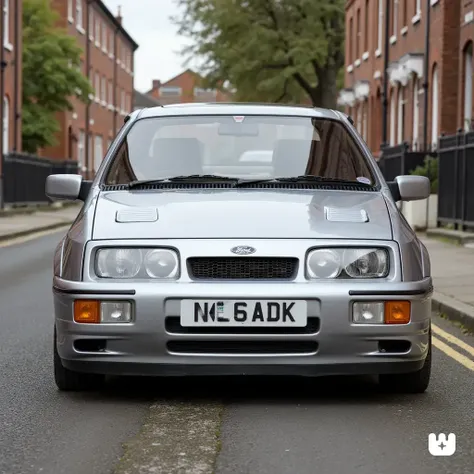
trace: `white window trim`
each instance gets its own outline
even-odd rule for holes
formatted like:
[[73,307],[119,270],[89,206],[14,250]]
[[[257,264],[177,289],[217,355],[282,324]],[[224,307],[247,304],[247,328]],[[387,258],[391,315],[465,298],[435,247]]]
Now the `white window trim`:
[[465,14],[464,19],[464,24],[466,25],[472,23],[474,20],[474,11],[472,10]]
[[375,56],[378,57],[379,57],[383,54],[382,53],[381,49],[377,49],[375,52]]
[[78,31],[82,34],[86,34],[83,26],[83,7],[82,0],[76,0],[76,27]]
[[348,73],[352,73],[354,68],[352,64],[347,67],[347,71]]
[[[102,36],[102,50],[106,55],[107,53],[108,39],[109,37],[105,22],[102,25],[102,32],[101,30]],[[105,33],[105,43],[104,40],[104,31]]]
[[[383,9],[383,0],[378,0],[378,14],[379,16],[378,21],[377,40],[377,44],[376,55],[377,57],[381,55],[382,44],[383,38],[383,20],[384,16]],[[377,52],[381,52],[378,55]]]
[[365,61],[367,61],[369,57],[369,51],[367,51],[363,53],[362,58]]
[[439,131],[439,74],[437,66],[432,75],[432,102],[431,107],[432,113],[431,122],[432,126],[431,135],[431,141],[433,146],[437,146]]
[[67,8],[68,10],[68,22],[72,24],[74,23],[74,18],[73,13],[74,9],[73,4],[73,0],[67,0],[68,2]]
[[355,61],[355,66],[358,67],[361,65],[361,61],[362,60],[358,59]]
[[392,45],[396,43],[396,35],[398,28],[398,20],[399,8],[399,4],[398,0],[393,0],[393,9],[392,22],[393,30],[394,34],[390,37],[390,42]]
[[412,24],[416,24],[420,22],[421,18],[421,14],[419,13],[416,14],[416,15],[412,17]]
[[398,116],[397,127],[397,144],[402,144],[404,140],[404,132],[403,127],[405,119],[404,115],[405,109],[404,111],[405,101],[405,87],[400,87],[398,91],[397,118]]
[[396,43],[397,41],[397,37],[396,35],[392,35],[390,38],[390,44],[392,44],[392,45]]
[[395,93],[393,93],[390,100],[390,145],[393,146],[395,145],[396,135],[395,120],[396,122],[396,98]]
[[3,25],[3,44],[6,49],[11,45],[10,40],[10,17],[9,0],[2,0],[3,4],[2,6],[3,10],[4,18]]
[[432,5],[430,6],[434,6],[439,3],[439,0],[431,0],[430,4]]
[[3,137],[3,153],[6,154],[9,152],[9,134],[10,106],[8,97],[4,95],[3,102],[3,125],[2,129]]
[[465,71],[464,72],[464,92],[463,115],[463,127],[466,131],[470,129],[471,123],[473,116],[472,112],[473,106],[473,95],[472,91],[473,81],[472,73],[473,63],[473,57],[472,50],[470,54],[466,51],[463,58]]
[[404,36],[407,34],[408,30],[408,26],[404,26],[400,31],[400,33],[403,37]]
[[417,145],[419,137],[419,111],[420,113],[419,104],[419,93],[418,78],[416,76],[415,80],[413,92],[413,122],[412,139],[413,145]]

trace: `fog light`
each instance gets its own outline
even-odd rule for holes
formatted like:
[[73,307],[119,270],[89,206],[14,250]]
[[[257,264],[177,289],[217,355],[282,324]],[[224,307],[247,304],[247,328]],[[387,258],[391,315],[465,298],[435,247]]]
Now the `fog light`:
[[100,323],[100,306],[99,301],[93,300],[74,300],[74,321],[78,323]]
[[101,323],[127,323],[131,321],[131,306],[130,302],[126,302],[118,301],[113,302],[107,301],[101,303],[100,320]]
[[406,324],[410,322],[411,312],[411,305],[410,301],[386,301],[385,304],[385,324]]
[[383,324],[384,320],[384,302],[355,302],[353,305],[353,322],[359,324]]

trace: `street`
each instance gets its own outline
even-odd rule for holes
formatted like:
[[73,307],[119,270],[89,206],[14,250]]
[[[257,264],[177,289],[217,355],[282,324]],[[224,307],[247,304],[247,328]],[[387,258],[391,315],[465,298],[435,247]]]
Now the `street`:
[[[397,474],[401,472],[423,474],[472,474],[474,454],[474,337],[465,335],[452,323],[434,315],[435,350],[431,385],[423,396],[380,394],[371,378],[269,379],[114,379],[102,393],[78,394],[58,392],[53,380],[52,349],[53,322],[51,284],[53,251],[64,230],[15,244],[0,244],[0,324],[0,474],[75,474],[210,473],[217,457],[215,471],[219,474],[354,474]],[[428,433],[455,433],[458,449],[452,457],[434,457],[428,451]],[[470,345],[463,348],[452,341],[462,341]]]

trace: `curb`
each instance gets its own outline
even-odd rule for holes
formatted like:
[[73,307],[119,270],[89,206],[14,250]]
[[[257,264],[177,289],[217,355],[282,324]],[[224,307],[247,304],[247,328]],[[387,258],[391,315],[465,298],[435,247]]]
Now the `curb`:
[[70,226],[75,220],[65,221],[34,228],[2,235],[0,235],[0,242],[2,242],[31,235],[51,230],[58,229],[62,227]]
[[465,303],[457,301],[457,300],[449,296],[434,291],[432,299],[432,309],[446,315],[449,320],[461,323],[469,330],[474,332],[474,307]]

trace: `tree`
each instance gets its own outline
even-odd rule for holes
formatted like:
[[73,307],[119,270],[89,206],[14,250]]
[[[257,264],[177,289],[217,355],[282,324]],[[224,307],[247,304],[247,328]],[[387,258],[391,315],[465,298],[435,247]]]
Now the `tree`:
[[92,88],[88,80],[80,71],[82,50],[76,43],[75,38],[56,26],[58,18],[56,12],[52,10],[49,0],[23,0],[23,85],[22,136],[23,150],[34,154],[39,148],[56,144],[56,133],[60,130],[55,113],[66,110],[72,110],[71,97],[78,97],[84,104],[88,101]]
[[204,60],[200,71],[210,86],[228,80],[236,90],[236,99],[248,101],[299,102],[309,99],[314,106],[335,107],[337,98],[337,79],[344,62],[344,0],[175,0],[183,10],[183,16],[174,18],[181,34],[191,39],[191,45],[182,51],[186,55]]

